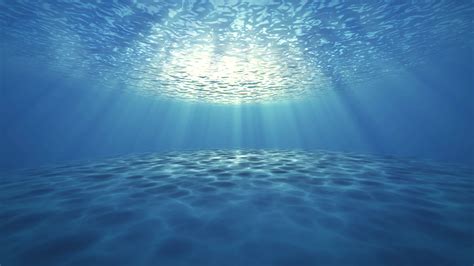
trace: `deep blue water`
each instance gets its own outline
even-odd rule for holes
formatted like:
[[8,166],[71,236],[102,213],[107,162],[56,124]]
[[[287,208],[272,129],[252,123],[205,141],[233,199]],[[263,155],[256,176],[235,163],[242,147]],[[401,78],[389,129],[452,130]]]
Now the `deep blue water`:
[[345,1],[251,0],[127,1],[16,1],[0,1],[0,265],[472,265],[474,250],[474,141],[473,30],[474,4],[470,1]]
[[210,151],[179,152],[116,157],[111,159],[46,167],[9,174],[0,187],[2,210],[0,232],[2,236],[0,257],[6,265],[297,265],[466,265],[471,263],[474,232],[472,227],[474,192],[472,184],[473,168],[389,157],[380,157],[322,151],[314,152],[275,150],[208,150]]

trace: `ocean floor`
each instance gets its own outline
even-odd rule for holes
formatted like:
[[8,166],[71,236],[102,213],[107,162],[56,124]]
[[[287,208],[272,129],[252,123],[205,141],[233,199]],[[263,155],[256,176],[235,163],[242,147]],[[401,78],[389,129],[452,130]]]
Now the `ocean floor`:
[[0,262],[1,266],[22,265],[256,265],[398,265],[472,265],[474,261],[474,193],[472,168],[406,159],[320,151],[238,150],[211,150],[137,155],[3,173],[0,185]]

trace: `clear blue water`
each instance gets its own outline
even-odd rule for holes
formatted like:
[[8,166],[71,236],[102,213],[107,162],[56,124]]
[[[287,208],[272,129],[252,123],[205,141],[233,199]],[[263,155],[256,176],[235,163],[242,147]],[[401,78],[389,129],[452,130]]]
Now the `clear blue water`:
[[465,265],[471,263],[474,232],[472,227],[474,192],[472,184],[473,168],[387,157],[366,156],[323,151],[315,152],[272,150],[211,150],[207,151],[179,152],[118,157],[105,160],[47,167],[9,174],[0,187],[2,207],[0,230],[2,236],[0,257],[6,265],[292,265]]
[[82,1],[17,1],[0,1],[0,265],[471,265],[474,261],[474,137],[473,30],[474,4],[470,1],[300,1],[296,0]]

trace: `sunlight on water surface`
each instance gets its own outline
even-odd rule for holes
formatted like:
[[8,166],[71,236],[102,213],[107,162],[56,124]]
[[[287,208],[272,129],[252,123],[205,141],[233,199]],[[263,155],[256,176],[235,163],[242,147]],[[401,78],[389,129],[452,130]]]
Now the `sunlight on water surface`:
[[85,1],[62,1],[34,2],[28,1],[0,2],[0,25],[5,49],[29,61],[48,62],[50,69],[67,75],[85,77],[102,88],[124,89],[155,97],[217,103],[265,102],[300,98],[341,87],[354,87],[358,84],[365,85],[378,77],[398,74],[420,64],[425,64],[428,58],[449,47],[469,47],[472,43],[472,19],[473,7],[471,1],[419,1],[415,2],[371,1],[361,3],[357,1],[180,1],[98,1],[94,3]]

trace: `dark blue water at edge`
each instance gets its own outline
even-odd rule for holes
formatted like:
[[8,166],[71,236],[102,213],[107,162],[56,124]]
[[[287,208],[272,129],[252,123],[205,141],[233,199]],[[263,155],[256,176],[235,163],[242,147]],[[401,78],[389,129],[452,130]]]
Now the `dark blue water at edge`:
[[474,205],[473,168],[405,159],[321,151],[310,152],[291,150],[204,150],[196,151],[133,155],[80,163],[66,164],[7,173],[0,186],[0,264],[5,265],[471,265],[473,261],[474,230],[472,226]]

